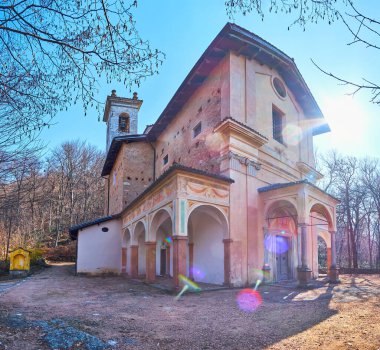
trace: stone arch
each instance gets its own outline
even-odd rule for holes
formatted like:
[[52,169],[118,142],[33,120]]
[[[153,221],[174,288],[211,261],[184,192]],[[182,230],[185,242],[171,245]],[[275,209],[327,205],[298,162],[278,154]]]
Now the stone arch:
[[173,225],[172,212],[170,208],[166,206],[158,210],[152,215],[152,219],[150,225],[149,240],[156,243],[156,274],[164,276],[173,276]]
[[227,226],[227,230],[225,234],[224,238],[229,238],[229,219],[227,214],[218,206],[211,204],[207,203],[209,204],[198,203],[190,207],[190,209],[187,216],[187,221],[189,225],[189,219],[192,213],[196,210],[201,207],[206,207],[213,208],[216,210],[211,210],[210,209],[209,214],[221,222],[225,222]]
[[[148,227],[146,226],[148,226],[146,221],[145,218],[139,220],[134,223],[130,232],[132,233],[131,238],[131,243],[133,244],[137,244],[137,239],[136,235],[137,231],[136,230],[137,226],[139,226],[141,232],[142,227],[138,225],[143,225],[145,234],[147,235]],[[147,237],[147,236],[146,236],[144,238],[145,241]]]
[[312,213],[316,213],[317,215],[323,217],[321,218],[317,218],[319,217],[315,218],[320,221],[320,225],[323,225],[323,220],[325,220],[326,227],[329,231],[333,231],[334,229],[334,225],[333,216],[328,208],[323,204],[319,202],[313,202],[315,203],[311,203],[309,210],[309,215],[310,215],[312,219],[313,217]]
[[218,284],[223,284],[224,280],[224,245],[223,240],[229,236],[229,228],[228,221],[225,214],[221,209],[213,205],[207,204],[202,204],[192,208],[189,214],[187,223],[188,227],[189,242],[188,255],[188,270],[189,277],[199,282],[204,282]]
[[[151,215],[150,225],[150,229],[148,235],[148,241],[156,241],[156,234],[159,227],[163,225],[166,221],[170,219],[170,222],[173,223],[172,216],[172,210],[167,206],[164,207],[159,209],[153,213]],[[171,227],[171,231],[173,231],[173,227]]]

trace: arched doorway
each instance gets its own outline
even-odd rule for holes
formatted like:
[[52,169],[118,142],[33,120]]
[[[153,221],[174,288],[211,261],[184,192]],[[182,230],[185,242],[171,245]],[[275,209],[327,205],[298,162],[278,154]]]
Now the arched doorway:
[[122,270],[121,268],[122,273],[126,274],[130,274],[130,259],[127,257],[130,257],[130,249],[131,237],[129,229],[125,228],[122,239]]
[[274,281],[279,281],[295,279],[297,275],[297,268],[300,263],[300,248],[299,250],[300,241],[297,232],[297,211],[295,206],[288,201],[280,200],[272,204],[267,211],[265,218],[266,220],[266,230],[264,240],[264,245],[265,263],[270,269],[271,279]]
[[138,267],[137,271],[139,276],[141,275],[145,275],[146,273],[146,252],[145,241],[146,231],[144,223],[140,220],[135,227],[134,234],[135,241],[137,242],[138,248]]
[[328,264],[327,259],[328,261],[328,257],[327,244],[324,238],[320,235],[318,235],[317,243],[318,249],[318,272],[322,270],[327,272]]
[[328,210],[322,203],[317,203],[311,206],[310,213],[310,223],[312,230],[312,240],[309,253],[309,256],[311,256],[312,276],[315,278],[319,277],[319,269],[322,263],[324,268],[328,271],[331,265],[331,238],[330,233],[333,229],[333,224],[331,216]]
[[173,225],[170,211],[167,209],[161,209],[155,213],[151,223],[150,230],[152,237],[149,238],[153,241],[156,241],[156,274],[162,276],[173,276],[173,250],[172,239]]
[[197,282],[202,282],[222,285],[224,282],[224,248],[223,239],[228,237],[228,223],[226,217],[220,209],[210,205],[200,205],[191,211],[188,220],[189,252],[188,250],[188,275]]

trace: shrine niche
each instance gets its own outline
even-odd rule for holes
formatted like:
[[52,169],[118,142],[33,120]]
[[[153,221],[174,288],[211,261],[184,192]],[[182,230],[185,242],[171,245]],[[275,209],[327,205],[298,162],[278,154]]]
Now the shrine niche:
[[20,247],[9,253],[10,263],[10,274],[13,275],[25,275],[29,273],[30,269],[30,251],[24,249]]

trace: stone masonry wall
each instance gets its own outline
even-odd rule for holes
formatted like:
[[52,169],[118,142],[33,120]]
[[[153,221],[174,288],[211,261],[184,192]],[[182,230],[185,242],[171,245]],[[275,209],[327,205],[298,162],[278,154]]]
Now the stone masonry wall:
[[136,143],[124,144],[122,153],[123,157],[124,170],[123,171],[123,208],[127,205],[141,193],[154,181],[153,176],[154,164],[153,166],[154,158],[154,153],[152,148],[149,143],[143,142],[134,142]]
[[110,215],[118,213],[148,187],[153,181],[153,150],[149,144],[144,142],[133,142],[135,143],[124,144],[121,149],[110,174],[109,182],[110,186],[110,196],[109,213]]
[[[219,173],[220,136],[213,133],[213,129],[221,120],[221,95],[222,85],[228,77],[225,70],[226,60],[224,60],[214,69],[208,78],[194,94],[159,137],[156,143],[156,173],[157,177],[171,166],[175,162],[188,166],[214,173]],[[200,121],[202,124],[202,131],[197,137],[193,137],[193,129]],[[164,157],[168,155],[168,163],[164,165]]]

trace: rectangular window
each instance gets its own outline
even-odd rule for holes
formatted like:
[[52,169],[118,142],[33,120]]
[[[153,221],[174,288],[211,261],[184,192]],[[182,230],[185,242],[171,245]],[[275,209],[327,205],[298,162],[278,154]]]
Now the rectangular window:
[[200,121],[193,129],[193,138],[197,137],[201,132],[202,130],[202,126]]
[[273,137],[274,139],[282,144],[284,144],[283,136],[284,116],[281,112],[274,107],[272,107],[273,130]]
[[163,165],[166,165],[168,162],[168,155],[166,155],[163,159]]

